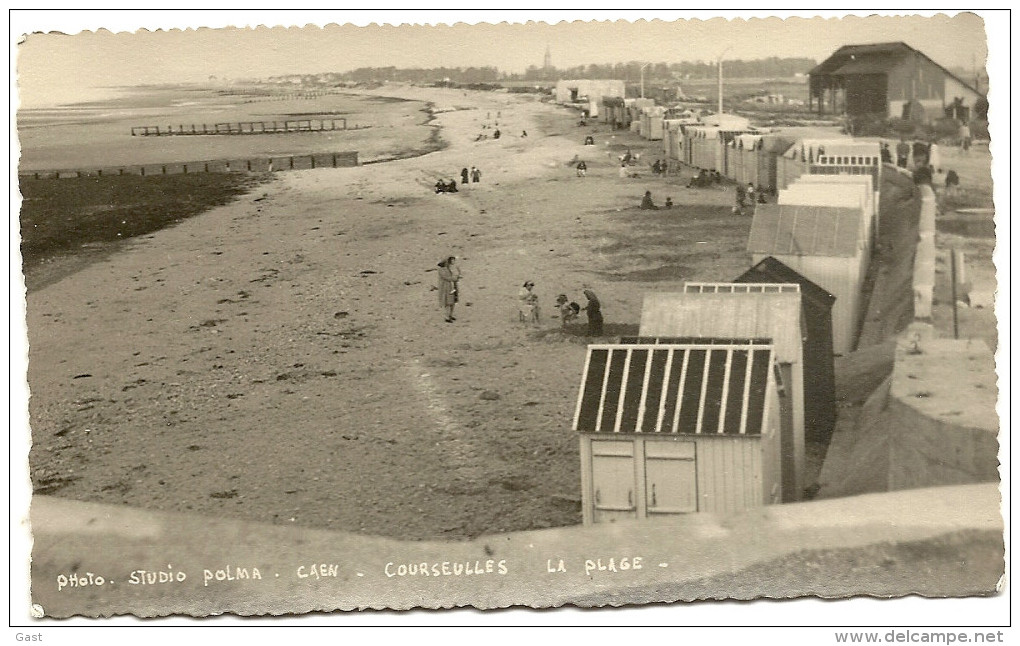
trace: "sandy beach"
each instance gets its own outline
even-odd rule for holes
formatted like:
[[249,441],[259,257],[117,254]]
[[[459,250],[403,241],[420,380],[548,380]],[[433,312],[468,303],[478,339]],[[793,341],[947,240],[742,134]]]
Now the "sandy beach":
[[[28,296],[33,478],[37,491],[76,499],[410,538],[456,538],[581,522],[577,437],[570,429],[586,341],[583,321],[564,331],[552,312],[560,292],[583,304],[582,287],[591,287],[602,299],[609,337],[637,330],[643,292],[676,289],[685,280],[731,279],[748,266],[743,249],[751,219],[729,215],[729,189],[687,190],[685,178],[618,178],[616,156],[650,143],[646,159],[653,162],[656,143],[576,125],[575,112],[514,95],[389,86],[387,94],[434,103],[447,149],[424,156],[355,168],[289,172],[234,203],[130,242],[123,251]],[[456,323],[445,323],[434,287],[438,260],[458,255],[463,275]],[[534,280],[542,308],[542,321],[535,327],[517,321],[516,294],[524,280]],[[434,195],[434,182],[475,165],[483,178],[456,194]],[[636,209],[646,189],[661,203],[670,195],[677,209],[651,212]],[[504,132],[500,140],[474,141],[484,124]],[[567,163],[576,155],[588,162],[588,176],[580,179]],[[585,134],[594,134],[598,146],[581,146]]]

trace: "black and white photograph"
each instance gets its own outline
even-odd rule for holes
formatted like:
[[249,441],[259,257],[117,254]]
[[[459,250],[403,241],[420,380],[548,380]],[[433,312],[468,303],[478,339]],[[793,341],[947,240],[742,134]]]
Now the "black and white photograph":
[[63,627],[268,625],[676,625],[703,629],[704,643],[738,627],[787,628],[785,643],[1002,642],[1009,626],[1009,11],[992,10],[772,11],[27,11],[11,11],[10,321],[11,631],[22,641]]

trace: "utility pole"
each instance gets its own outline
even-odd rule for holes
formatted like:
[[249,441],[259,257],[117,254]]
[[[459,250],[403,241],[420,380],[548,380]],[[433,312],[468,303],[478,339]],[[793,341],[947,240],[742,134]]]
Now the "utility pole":
[[642,99],[645,98],[644,85],[644,69],[651,63],[644,63],[640,68],[640,96]]
[[733,47],[727,47],[719,56],[717,60],[718,74],[718,114],[722,116],[723,110],[723,82],[722,61],[725,54]]

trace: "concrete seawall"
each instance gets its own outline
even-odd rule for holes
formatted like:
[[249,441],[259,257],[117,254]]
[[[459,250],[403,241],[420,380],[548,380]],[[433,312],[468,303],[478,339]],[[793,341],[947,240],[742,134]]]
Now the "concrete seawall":
[[[732,516],[698,514],[671,521],[561,528],[487,536],[464,542],[407,542],[340,532],[276,526],[220,518],[154,512],[39,496],[33,501],[32,526],[35,541],[32,599],[50,618],[76,615],[273,614],[368,608],[554,606],[575,603],[590,605],[634,602],[627,591],[642,591],[644,602],[805,594],[840,596],[856,594],[963,596],[994,593],[1003,567],[989,557],[940,583],[911,576],[878,585],[867,578],[892,566],[880,546],[931,542],[939,548],[917,547],[930,568],[939,569],[936,561],[959,562],[957,551],[976,540],[997,552],[1002,530],[997,487],[985,484],[771,506]],[[846,550],[857,574],[848,581],[822,575],[804,589],[755,576],[751,568],[802,555],[809,550]],[[805,558],[799,579],[811,576],[811,559]],[[725,576],[724,588],[705,583]]]
[[[994,356],[985,342],[979,339],[959,340],[939,337],[931,323],[933,299],[936,289],[936,198],[930,185],[916,186],[914,200],[902,203],[907,208],[919,208],[913,257],[905,256],[883,278],[898,276],[900,267],[911,270],[909,284],[913,294],[913,323],[896,335],[892,374],[866,401],[853,427],[834,440],[822,472],[822,497],[829,498],[865,493],[980,482],[999,483],[997,393]],[[907,178],[894,175],[891,180],[905,187]]]

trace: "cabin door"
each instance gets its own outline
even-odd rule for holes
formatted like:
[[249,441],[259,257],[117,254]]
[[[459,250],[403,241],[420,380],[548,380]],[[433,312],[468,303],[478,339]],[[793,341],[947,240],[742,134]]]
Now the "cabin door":
[[592,489],[593,521],[597,523],[613,522],[619,519],[637,518],[636,509],[634,443],[629,441],[592,441]]
[[782,502],[793,502],[799,500],[799,493],[796,489],[797,477],[796,467],[793,408],[794,404],[792,397],[792,364],[784,362],[776,365],[775,372],[781,420],[780,437],[782,492]]
[[645,491],[648,516],[674,515],[697,512],[696,446],[694,442],[673,440],[663,441],[645,440],[645,469],[646,487]]

